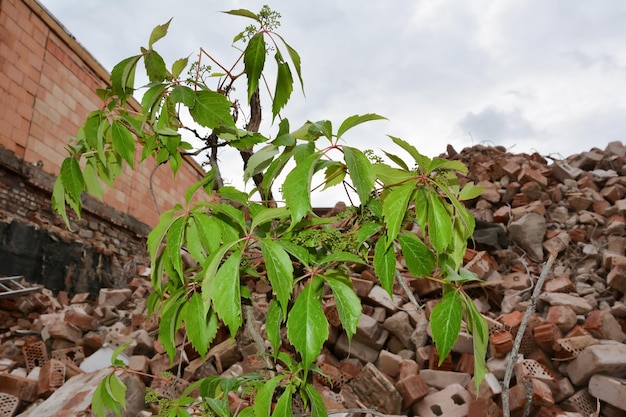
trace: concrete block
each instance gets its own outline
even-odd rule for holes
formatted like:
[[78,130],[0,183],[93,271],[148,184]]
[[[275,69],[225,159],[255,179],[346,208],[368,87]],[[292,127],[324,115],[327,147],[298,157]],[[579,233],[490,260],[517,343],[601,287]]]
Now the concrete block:
[[626,345],[622,344],[610,344],[602,345],[601,344],[589,346],[583,351],[571,362],[567,365],[567,374],[574,385],[580,386],[585,384],[593,374],[605,372],[603,373],[613,374],[626,372]]
[[472,397],[460,384],[453,384],[440,391],[426,396],[413,407],[413,411],[421,417],[438,417],[442,416],[451,417],[463,417],[467,416],[469,407]]
[[612,377],[595,373],[590,379],[588,389],[591,395],[622,410],[626,411],[626,379]]
[[422,369],[419,374],[426,382],[429,386],[440,390],[445,388],[450,385],[455,384],[466,386],[471,380],[471,375],[463,373],[448,371],[426,369]]

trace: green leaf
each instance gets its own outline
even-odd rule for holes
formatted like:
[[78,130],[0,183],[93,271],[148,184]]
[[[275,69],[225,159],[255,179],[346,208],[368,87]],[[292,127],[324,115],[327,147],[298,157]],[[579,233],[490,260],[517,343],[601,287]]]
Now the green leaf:
[[238,16],[247,17],[252,19],[260,23],[261,23],[258,16],[254,13],[246,9],[237,9],[235,10],[225,11],[222,13]]
[[271,239],[261,239],[261,248],[267,271],[267,276],[271,284],[273,290],[279,303],[282,308],[282,314],[286,316],[288,304],[293,290],[293,266],[290,258],[288,254],[281,246]]
[[285,41],[282,36],[276,34],[281,40],[287,49],[290,57],[300,81],[301,87],[304,92],[304,86],[301,71],[301,59],[297,51],[288,44]]
[[178,85],[173,88],[170,94],[171,100],[175,103],[183,103],[186,107],[191,109],[195,106],[196,102],[196,94],[191,88],[186,86]]
[[144,55],[144,63],[148,77],[150,82],[161,82],[166,79],[167,79],[169,75],[166,66],[165,62],[161,56],[157,52],[153,50],[148,50]]
[[383,152],[389,159],[395,163],[402,169],[405,171],[410,171],[409,167],[406,164],[403,159],[396,155],[387,152],[383,150]]
[[259,226],[272,220],[279,219],[286,219],[289,215],[289,211],[286,207],[272,208],[267,208],[263,207],[263,209],[253,216],[250,228],[251,231],[255,230]]
[[248,81],[248,103],[250,102],[252,95],[258,88],[258,83],[265,64],[266,50],[266,46],[262,31],[259,32],[251,38],[244,52],[244,66]]
[[464,174],[468,172],[467,166],[460,161],[449,160],[442,158],[434,158],[431,163],[429,167],[429,171],[428,173],[432,172],[436,170],[452,170],[460,172]]
[[482,193],[484,189],[482,186],[476,186],[473,182],[468,182],[463,188],[460,192],[459,196],[459,200],[464,201],[473,199],[479,197]]
[[[126,409],[126,386],[114,372],[105,378],[105,386],[110,393],[112,397],[116,403],[121,405],[124,410]],[[119,412],[119,407],[116,408],[116,414],[121,415],[121,412]]]
[[218,190],[218,195],[224,199],[230,200],[230,201],[238,203],[244,206],[248,205],[248,198],[249,198],[248,194],[243,192],[232,186],[224,186]]
[[383,214],[387,231],[387,246],[391,245],[400,231],[407,211],[409,201],[415,191],[415,187],[417,182],[413,180],[402,185],[394,189],[388,194],[383,202]]
[[194,292],[188,302],[185,317],[186,328],[189,340],[196,351],[204,358],[212,341],[215,338],[219,324],[216,316],[211,309],[208,316],[205,311],[201,293]]
[[440,358],[439,365],[441,365],[450,352],[452,348],[457,341],[461,326],[462,314],[462,302],[461,298],[456,290],[452,288],[445,293],[441,301],[435,305],[430,316],[430,324],[434,341]]
[[314,277],[309,284],[305,286],[301,293],[297,297],[287,319],[287,336],[290,342],[300,354],[302,358],[302,365],[304,369],[305,379],[311,365],[320,353],[324,343],[328,337],[329,333],[329,328],[328,321],[323,312],[320,299],[322,286],[320,277]]
[[222,417],[230,416],[231,414],[229,410],[228,400],[224,399],[217,399],[210,397],[206,397],[202,399],[204,399],[207,403],[212,412],[215,416]]
[[439,196],[432,192],[428,194],[429,211],[428,209],[428,233],[431,244],[438,254],[443,253],[450,243],[452,239],[452,221],[451,216]]
[[346,172],[347,167],[342,163],[336,162],[326,168],[325,173],[325,179],[324,190],[339,184],[343,182],[346,176],[347,170]]
[[489,333],[487,324],[485,318],[481,315],[476,306],[471,298],[464,294],[462,298],[465,309],[465,315],[468,329],[473,336],[474,356],[474,374],[475,384],[477,392],[487,373],[487,369],[485,359],[487,354],[487,350],[489,339]]
[[374,267],[375,273],[381,282],[381,286],[387,291],[390,296],[392,295],[396,271],[396,260],[394,246],[387,244],[387,236],[381,235],[376,244],[374,254]]
[[111,124],[111,139],[114,148],[128,164],[132,169],[134,165],[135,141],[133,135],[124,124],[116,120]]
[[330,263],[338,262],[342,264],[348,263],[365,264],[367,263],[360,257],[352,253],[340,251],[340,252],[331,253],[323,257],[316,262],[316,264],[321,265],[332,264]]
[[235,124],[232,118],[231,111],[231,102],[224,96],[216,92],[208,90],[200,90],[196,92],[196,101],[195,106],[191,107],[189,111],[195,121],[202,126],[213,129],[221,126],[225,126],[235,128]]
[[308,266],[310,263],[310,255],[308,251],[304,248],[293,243],[289,241],[283,240],[278,240],[277,243],[285,249],[289,253],[303,264]]
[[328,417],[328,413],[324,402],[319,392],[315,389],[313,385],[308,383],[304,385],[303,389],[311,405],[311,417]]
[[273,144],[269,144],[254,152],[248,161],[247,165],[244,171],[244,182],[246,182],[255,175],[263,171],[272,161],[275,155],[279,152],[279,148]]
[[182,302],[184,292],[184,288],[178,291],[164,302],[161,310],[159,327],[158,332],[159,340],[163,346],[170,360],[171,365],[176,354],[176,333],[180,322],[179,321],[180,314],[186,303]]
[[267,381],[259,387],[255,398],[253,407],[254,409],[254,413],[256,417],[269,417],[273,400],[274,392],[279,383],[281,382],[284,377],[283,375],[279,375],[274,377]]
[[350,176],[359,196],[360,201],[362,205],[365,205],[369,199],[374,188],[375,174],[371,163],[367,157],[358,149],[346,146],[343,146],[343,150],[346,163]]
[[200,232],[198,224],[195,215],[193,215],[188,217],[188,220],[186,226],[185,235],[186,247],[189,252],[193,258],[202,264],[206,259],[208,255],[204,245],[200,236]]
[[241,304],[240,281],[239,275],[241,259],[241,251],[235,251],[230,256],[223,264],[215,276],[215,283],[213,287],[213,292],[210,296],[215,310],[219,317],[229,329],[233,338],[242,324]]
[[141,103],[145,115],[146,121],[149,117],[151,119],[153,113],[157,111],[160,106],[157,105],[163,96],[163,92],[164,93],[167,86],[161,83],[158,83],[151,86],[144,94],[142,98]]
[[275,58],[277,62],[277,76],[272,108],[272,120],[274,120],[276,116],[284,106],[285,106],[289,99],[293,90],[293,78],[289,66],[282,58],[278,50],[275,55]]
[[132,94],[134,86],[135,69],[138,62],[142,55],[137,55],[125,59],[115,65],[111,72],[111,77],[110,77],[112,88],[115,94],[123,98],[130,96]]
[[[70,226],[69,217],[68,219],[65,203],[65,194],[66,192],[62,181],[59,175],[54,183],[52,196],[51,201],[52,207],[56,213],[62,217],[65,223],[69,230],[71,230]],[[80,212],[76,214],[80,217]]]
[[279,398],[276,404],[272,417],[293,417],[292,404],[293,386],[290,384],[286,386],[284,391]]
[[431,160],[427,157],[419,153],[415,147],[407,142],[397,137],[389,136],[392,140],[395,143],[410,154],[412,156],[422,172],[429,172]]
[[381,181],[387,186],[392,186],[400,184],[415,178],[416,177],[415,173],[414,173],[396,168],[394,168],[386,164],[377,163],[372,165],[374,171],[377,178]]
[[362,115],[354,115],[349,117],[343,121],[338,130],[336,136],[337,138],[341,138],[345,132],[354,127],[358,125],[368,121],[379,120],[388,120],[384,117],[376,114],[366,114]]
[[359,229],[357,230],[356,237],[356,242],[359,246],[363,244],[366,240],[378,233],[382,227],[380,224],[373,222],[371,223],[367,223],[361,224]]
[[98,417],[105,417],[106,413],[103,396],[104,386],[104,381],[100,382],[94,391],[91,402],[91,408],[94,413]]
[[166,36],[169,26],[172,20],[172,18],[170,18],[166,23],[159,25],[156,26],[152,31],[149,40],[148,48],[152,48],[153,44],[165,36]]
[[284,316],[282,312],[281,307],[276,299],[272,299],[269,304],[265,321],[267,338],[273,348],[274,358],[277,356],[281,345],[281,338],[280,329],[284,319]]
[[315,164],[320,158],[322,154],[315,153],[302,161],[288,174],[283,184],[283,196],[290,211],[292,220],[292,227],[312,210],[310,197],[311,189],[311,182],[314,171]]
[[85,184],[85,188],[88,193],[97,198],[101,200],[103,195],[105,191],[98,177],[95,169],[93,164],[89,160],[83,171],[83,175]]
[[415,235],[411,234],[400,234],[398,238],[405,262],[410,273],[416,277],[429,276],[432,272],[436,265],[436,257],[421,239]]
[[331,275],[326,275],[324,278],[329,285],[332,291],[342,325],[349,339],[356,333],[356,329],[362,313],[362,308],[360,300],[353,289],[349,279],[346,275],[338,272]]
[[178,217],[171,225],[167,233],[167,241],[165,251],[168,260],[174,271],[178,276],[170,278],[178,278],[182,285],[184,282],[184,274],[182,258],[180,253],[183,247],[184,235],[188,218],[186,217]]
[[171,70],[173,78],[178,78],[179,76],[187,65],[188,63],[188,58],[183,58],[176,60],[172,65],[172,70]]
[[85,188],[84,178],[77,159],[71,157],[65,159],[61,165],[60,176],[63,186],[68,196],[76,201],[80,202],[81,195]]

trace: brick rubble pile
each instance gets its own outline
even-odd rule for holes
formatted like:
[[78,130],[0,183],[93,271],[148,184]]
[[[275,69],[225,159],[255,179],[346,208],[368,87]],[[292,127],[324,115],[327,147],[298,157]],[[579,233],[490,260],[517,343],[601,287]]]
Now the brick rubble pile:
[[[313,380],[329,409],[371,408],[388,415],[431,417],[501,417],[501,384],[514,342],[535,285],[550,253],[558,254],[523,336],[510,387],[510,409],[513,416],[522,416],[526,407],[530,416],[586,416],[624,417],[626,411],[626,148],[620,142],[610,143],[605,150],[594,149],[559,161],[537,155],[512,154],[501,148],[476,146],[458,153],[450,148],[446,157],[463,161],[470,169],[466,179],[484,186],[484,192],[470,207],[478,221],[475,236],[465,256],[465,266],[485,281],[465,288],[489,323],[488,375],[477,393],[473,382],[473,339],[463,331],[450,356],[441,364],[429,332],[429,315],[442,293],[438,283],[402,274],[423,309],[417,310],[399,284],[390,299],[371,270],[355,270],[352,282],[365,307],[355,337],[350,342],[341,330],[332,295],[325,299],[324,311],[331,324],[330,338],[316,364],[326,376]],[[150,416],[157,409],[143,402],[147,386],[165,396],[174,396],[196,379],[218,374],[234,376],[263,369],[264,363],[250,337],[241,337],[233,344],[226,332],[219,334],[204,363],[181,334],[177,357],[172,366],[156,336],[157,322],[146,317],[146,301],[151,288],[147,277],[137,276],[124,289],[102,289],[96,301],[85,294],[52,294],[45,290],[21,297],[0,299],[0,417],[83,415],[89,408],[89,401],[98,382],[107,374],[112,350],[131,341],[123,356],[135,374],[123,374],[128,387],[126,416]],[[257,327],[261,331],[271,289],[261,281],[249,281]],[[250,398],[230,396],[231,410],[240,409]],[[180,372],[180,378],[149,377],[167,371]]]

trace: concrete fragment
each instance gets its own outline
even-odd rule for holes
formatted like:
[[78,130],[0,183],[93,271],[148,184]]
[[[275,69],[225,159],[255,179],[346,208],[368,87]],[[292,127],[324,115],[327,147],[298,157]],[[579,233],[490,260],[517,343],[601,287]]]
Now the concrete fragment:
[[616,341],[622,343],[626,340],[626,336],[616,318],[608,311],[596,310],[589,314],[583,326],[583,328],[589,332],[593,336],[600,339],[607,339]]
[[586,383],[593,374],[603,372],[613,375],[626,373],[626,345],[622,344],[607,344],[603,345],[597,344],[588,347],[583,351],[572,361],[567,365],[567,374],[574,385],[580,386]]
[[509,235],[514,242],[527,252],[531,259],[538,261],[543,260],[543,249],[542,245],[546,230],[546,222],[544,217],[534,213],[529,213],[510,224],[508,229]]
[[620,409],[626,411],[626,379],[617,378],[599,374],[595,374],[590,379],[588,388],[591,395]]

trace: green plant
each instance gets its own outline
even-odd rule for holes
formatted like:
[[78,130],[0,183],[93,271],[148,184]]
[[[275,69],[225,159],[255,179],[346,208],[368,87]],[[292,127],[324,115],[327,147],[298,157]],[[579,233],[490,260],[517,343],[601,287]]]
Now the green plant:
[[[443,283],[443,298],[431,313],[433,339],[443,361],[450,352],[460,332],[464,313],[467,329],[474,335],[476,384],[480,384],[486,369],[484,362],[488,338],[486,323],[461,286],[478,278],[462,267],[463,255],[474,228],[474,219],[462,202],[480,195],[481,190],[470,182],[461,188],[456,174],[467,172],[463,163],[424,156],[408,142],[394,136],[389,139],[411,157],[411,162],[384,150],[390,165],[379,156],[342,143],[343,134],[362,123],[385,119],[377,114],[354,115],[342,121],[337,129],[330,120],[307,122],[293,131],[287,119],[281,119],[273,139],[260,134],[260,85],[265,85],[266,56],[274,54],[276,73],[274,90],[268,93],[274,120],[293,93],[294,72],[302,86],[300,55],[275,32],[279,15],[265,7],[258,15],[247,10],[234,10],[226,13],[251,19],[256,24],[235,36],[235,44],[244,43],[240,56],[232,66],[224,66],[201,49],[200,58],[207,57],[224,72],[215,74],[207,64],[194,63],[189,77],[181,76],[189,61],[179,58],[169,69],[153,45],[167,33],[169,22],[156,27],[140,54],[121,61],[111,72],[111,86],[99,91],[105,106],[91,113],[73,141],[54,188],[53,205],[67,223],[66,203],[80,216],[82,192],[103,195],[102,181],[112,187],[124,164],[135,169],[135,150],[141,150],[140,161],[153,158],[177,171],[191,146],[182,140],[181,130],[190,130],[204,141],[211,168],[204,179],[187,190],[185,201],[163,213],[148,239],[154,292],[149,299],[149,310],[160,317],[159,338],[172,361],[176,353],[175,334],[183,327],[192,346],[204,357],[222,324],[234,338],[246,323],[251,297],[244,283],[249,278],[265,280],[273,289],[266,320],[266,336],[273,348],[270,356],[261,345],[258,353],[270,362],[267,373],[232,382],[213,378],[198,382],[203,396],[202,406],[207,414],[230,415],[225,393],[243,386],[251,393],[251,406],[238,411],[243,415],[289,416],[297,399],[315,416],[327,415],[321,397],[311,384],[311,372],[318,372],[314,363],[329,335],[329,325],[323,311],[322,295],[326,290],[333,294],[343,329],[351,339],[361,316],[361,303],[351,285],[350,272],[355,265],[372,266],[383,288],[391,294],[395,280],[399,279],[396,257],[401,254],[411,275]],[[342,185],[357,195],[360,202],[340,215],[342,228],[331,228],[332,219],[319,218],[312,213],[311,194],[316,188]],[[222,183],[215,150],[225,145],[238,150],[244,162],[244,181],[254,180],[255,189],[248,193]],[[105,387],[101,387],[93,409],[101,416],[105,406],[119,411],[115,404],[120,398],[119,381],[113,373]],[[142,59],[148,79],[138,115],[130,110],[127,102],[135,92],[135,74]],[[246,75],[246,98],[251,114],[243,127],[238,127],[238,103],[233,98],[234,85]],[[191,402],[185,394],[180,400],[163,402],[170,415],[186,415]],[[184,247],[199,264],[193,270],[185,269],[180,253]],[[281,348],[283,333],[294,351],[290,354]],[[180,115],[185,107],[194,121],[188,124]],[[283,202],[273,198],[275,189],[281,189]],[[211,89],[205,82],[217,79],[217,88]],[[203,137],[197,127],[209,129]],[[341,158],[331,159],[331,150]]]

